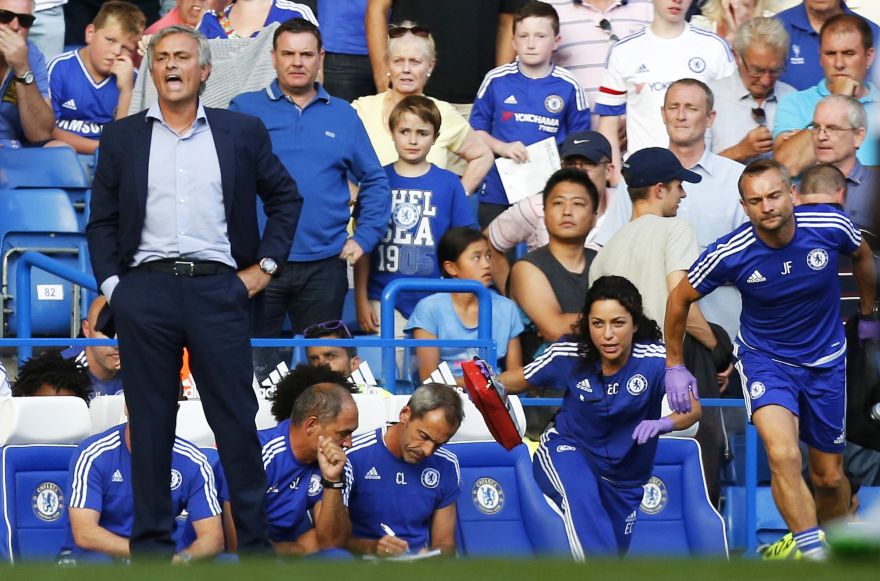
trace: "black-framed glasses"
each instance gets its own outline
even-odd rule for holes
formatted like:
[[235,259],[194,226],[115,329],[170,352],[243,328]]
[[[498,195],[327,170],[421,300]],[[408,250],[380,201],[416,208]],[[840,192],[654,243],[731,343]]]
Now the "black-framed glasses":
[[309,326],[303,331],[303,335],[306,339],[323,337],[329,334],[338,334],[343,339],[349,339],[354,337],[344,322],[340,320],[331,320]]
[[756,107],[751,109],[751,113],[753,121],[759,125],[766,126],[767,122],[767,118],[765,110],[761,107]]
[[417,25],[411,26],[392,25],[394,24],[388,26],[388,36],[393,39],[401,37],[408,33],[424,38],[430,37],[430,29],[426,27]]
[[824,126],[811,123],[805,128],[814,133],[819,133],[824,132],[829,137],[836,137],[843,132],[848,131],[856,131],[860,128],[852,127]]
[[0,24],[10,24],[12,20],[17,18],[19,24],[22,28],[29,29],[34,24],[36,17],[31,14],[18,13],[3,9],[0,9]]
[[603,18],[597,25],[602,31],[609,35],[609,39],[613,42],[617,42],[620,38],[615,34],[613,33],[611,23],[609,20]]

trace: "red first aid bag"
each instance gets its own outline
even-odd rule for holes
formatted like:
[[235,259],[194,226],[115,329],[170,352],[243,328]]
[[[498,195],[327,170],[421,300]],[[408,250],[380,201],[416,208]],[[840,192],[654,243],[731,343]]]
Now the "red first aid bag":
[[463,372],[465,385],[469,395],[475,406],[481,413],[489,430],[496,441],[506,449],[511,450],[522,442],[514,413],[511,407],[507,396],[502,387],[493,381],[489,366],[482,360],[476,359],[472,361],[462,363],[461,367]]

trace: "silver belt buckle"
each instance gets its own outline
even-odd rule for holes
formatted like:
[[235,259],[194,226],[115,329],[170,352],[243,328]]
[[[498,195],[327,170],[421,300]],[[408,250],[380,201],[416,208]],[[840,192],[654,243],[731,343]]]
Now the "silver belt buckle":
[[190,261],[175,261],[173,264],[173,276],[185,276],[190,277],[194,276],[194,271],[195,263]]

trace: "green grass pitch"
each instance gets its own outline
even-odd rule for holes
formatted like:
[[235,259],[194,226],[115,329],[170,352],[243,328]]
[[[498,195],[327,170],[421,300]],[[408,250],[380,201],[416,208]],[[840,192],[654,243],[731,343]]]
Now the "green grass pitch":
[[61,568],[45,565],[0,566],[0,581],[12,581],[276,581],[301,580],[318,581],[457,581],[461,579],[519,581],[566,581],[578,579],[604,581],[799,581],[826,579],[836,581],[877,581],[880,577],[880,563],[839,562],[813,563],[798,561],[765,562],[735,558],[729,562],[692,560],[607,560],[576,564],[571,562],[535,559],[487,560],[451,560],[414,563],[268,562],[229,564],[197,564],[181,567],[151,564],[132,566],[81,566],[73,568]]

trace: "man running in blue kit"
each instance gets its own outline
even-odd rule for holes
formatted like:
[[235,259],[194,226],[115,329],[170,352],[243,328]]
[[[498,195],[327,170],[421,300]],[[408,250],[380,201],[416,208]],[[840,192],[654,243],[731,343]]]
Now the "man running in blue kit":
[[[850,494],[841,457],[845,444],[845,364],[846,342],[839,309],[838,254],[851,254],[860,298],[859,339],[880,338],[875,305],[875,270],[870,252],[859,231],[844,213],[828,205],[793,206],[791,178],[786,168],[774,160],[759,160],[748,165],[738,181],[741,202],[750,221],[709,245],[668,299],[665,326],[667,346],[666,388],[672,410],[680,412],[690,410],[689,391],[696,395],[696,382],[683,365],[682,344],[689,305],[724,284],[734,284],[742,295],[741,328],[734,345],[747,408],[766,448],[772,476],[771,489],[778,508],[805,558],[824,559],[825,552],[818,525],[845,515]],[[814,500],[801,475],[802,460],[797,437],[809,447],[808,466],[816,494]]]

